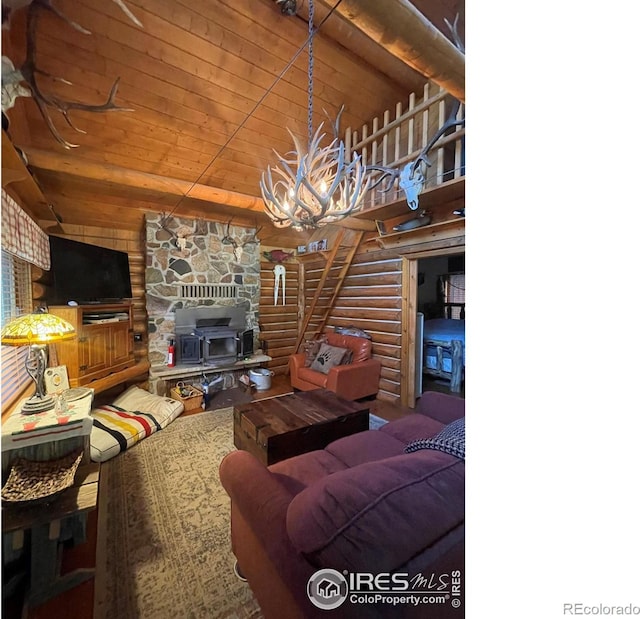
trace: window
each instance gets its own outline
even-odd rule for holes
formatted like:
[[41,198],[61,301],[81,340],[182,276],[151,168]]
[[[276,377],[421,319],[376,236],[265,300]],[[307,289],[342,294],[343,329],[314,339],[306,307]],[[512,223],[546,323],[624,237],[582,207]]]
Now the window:
[[[32,311],[31,276],[29,263],[17,258],[3,250],[1,258],[1,326],[3,327],[14,318]],[[29,378],[24,365],[28,352],[28,346],[0,346],[1,358],[1,393],[2,409],[13,401]]]
[[454,319],[464,319],[465,315],[465,274],[463,273],[445,275],[444,282],[444,293],[446,317]]

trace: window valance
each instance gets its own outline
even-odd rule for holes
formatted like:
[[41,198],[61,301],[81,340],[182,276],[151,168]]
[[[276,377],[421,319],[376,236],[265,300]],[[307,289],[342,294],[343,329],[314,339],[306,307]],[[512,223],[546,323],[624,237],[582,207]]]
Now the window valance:
[[48,236],[37,224],[17,203],[6,191],[2,188],[2,231],[1,238],[2,248],[9,253],[45,270],[50,270],[50,249]]

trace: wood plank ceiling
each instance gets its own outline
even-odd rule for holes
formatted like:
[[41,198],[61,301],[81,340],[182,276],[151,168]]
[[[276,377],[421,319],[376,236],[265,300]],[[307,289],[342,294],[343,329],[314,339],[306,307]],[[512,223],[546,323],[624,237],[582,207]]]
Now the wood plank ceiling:
[[[87,134],[74,133],[57,111],[50,114],[61,135],[80,146],[68,151],[53,139],[33,99],[22,96],[8,112],[10,140],[25,153],[35,177],[64,223],[141,230],[144,210],[226,221],[233,215],[235,224],[265,224],[258,182],[267,164],[276,162],[272,148],[283,154],[293,147],[286,127],[306,141],[308,80],[306,51],[302,53],[278,82],[277,77],[307,38],[308,3],[298,1],[297,16],[284,16],[275,0],[127,0],[127,5],[144,27],[134,25],[115,2],[104,0],[54,0],[55,7],[90,31],[91,35],[81,34],[47,11],[38,22],[37,43],[37,67],[73,82],[72,87],[40,76],[41,89],[67,99],[93,104],[104,102],[115,79],[120,78],[116,102],[135,111],[102,113],[72,112],[73,122]],[[326,119],[323,108],[334,118],[342,103],[345,107],[340,127],[360,126],[393,106],[413,91],[420,92],[426,77],[365,35],[347,16],[334,12],[314,39],[314,126]],[[3,53],[19,66],[25,58],[26,8],[14,11],[3,32]],[[443,32],[445,20],[464,10],[461,0],[412,0],[412,4]],[[283,233],[266,224],[261,238],[266,245],[283,243]],[[43,227],[54,223],[47,204],[32,205]],[[325,16],[336,0],[316,0],[316,24]],[[295,245],[298,234],[285,232]]]

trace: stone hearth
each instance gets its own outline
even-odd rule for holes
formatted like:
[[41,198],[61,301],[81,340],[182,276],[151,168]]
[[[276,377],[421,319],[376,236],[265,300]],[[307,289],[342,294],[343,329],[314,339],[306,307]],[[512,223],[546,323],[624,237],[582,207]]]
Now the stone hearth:
[[[175,310],[179,309],[211,306],[224,307],[241,307],[246,313],[246,328],[254,330],[255,346],[257,350],[259,297],[260,293],[260,245],[251,242],[235,253],[233,245],[221,242],[227,231],[227,224],[172,216],[162,228],[160,214],[147,214],[146,220],[146,305],[148,316],[149,346],[149,359],[152,367],[166,365],[169,341],[176,338]],[[240,245],[253,237],[254,230],[231,225],[228,234]],[[240,371],[225,377],[225,388],[235,386]]]

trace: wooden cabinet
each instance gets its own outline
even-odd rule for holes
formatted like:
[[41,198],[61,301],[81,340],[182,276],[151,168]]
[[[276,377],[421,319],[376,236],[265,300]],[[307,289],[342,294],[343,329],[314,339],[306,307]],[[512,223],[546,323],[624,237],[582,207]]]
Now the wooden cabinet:
[[98,305],[62,306],[50,306],[48,311],[70,322],[76,330],[77,338],[56,344],[57,356],[57,364],[67,366],[70,387],[87,386],[93,381],[133,366],[135,362],[133,351],[133,325],[132,306],[128,304],[102,304]]

